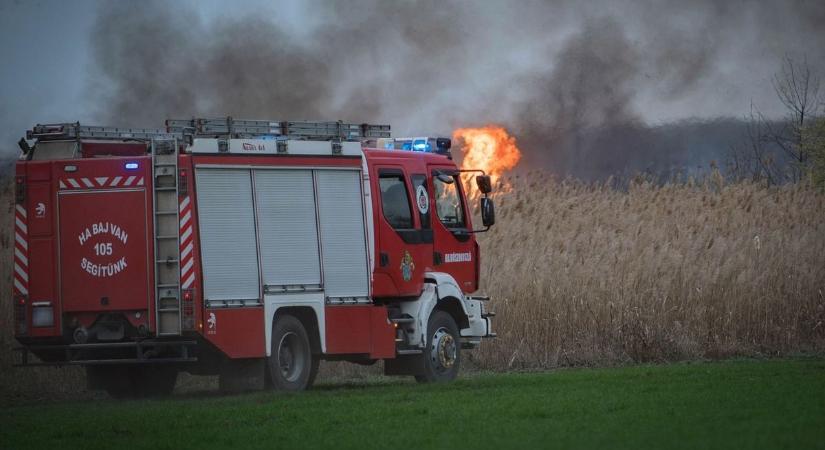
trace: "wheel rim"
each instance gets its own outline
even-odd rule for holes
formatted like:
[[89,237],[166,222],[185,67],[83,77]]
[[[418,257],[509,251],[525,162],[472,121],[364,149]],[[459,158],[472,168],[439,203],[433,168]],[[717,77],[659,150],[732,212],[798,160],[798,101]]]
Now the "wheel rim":
[[451,370],[455,364],[457,357],[457,349],[455,339],[446,328],[442,327],[434,333],[432,338],[431,353],[430,357],[434,368],[440,373]]
[[290,382],[294,382],[299,378],[306,365],[306,357],[303,351],[303,346],[297,334],[293,332],[288,332],[282,336],[278,346],[278,366],[284,379]]

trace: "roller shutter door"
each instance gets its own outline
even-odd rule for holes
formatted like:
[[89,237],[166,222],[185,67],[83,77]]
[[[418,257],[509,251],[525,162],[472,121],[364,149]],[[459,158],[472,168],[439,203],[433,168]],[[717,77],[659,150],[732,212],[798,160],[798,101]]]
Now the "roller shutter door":
[[204,280],[205,298],[209,300],[224,300],[259,299],[259,282],[251,176],[249,170],[239,169],[210,169],[198,168],[196,172],[198,211]]
[[340,170],[317,170],[316,175],[324,283],[326,296],[331,298],[354,297],[361,299],[368,299],[369,291],[369,275],[367,269],[367,260],[360,172]]
[[255,187],[258,218],[263,284],[271,286],[304,285],[317,285],[321,283],[320,262],[312,170],[255,170]]

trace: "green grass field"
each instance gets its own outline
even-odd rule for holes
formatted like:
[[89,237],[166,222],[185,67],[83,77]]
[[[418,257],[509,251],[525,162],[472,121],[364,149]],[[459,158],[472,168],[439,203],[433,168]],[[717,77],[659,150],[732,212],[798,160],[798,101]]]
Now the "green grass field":
[[164,449],[195,448],[403,448],[407,449],[436,448],[498,449],[511,448],[825,448],[825,359],[799,359],[639,366],[622,368],[562,370],[548,373],[474,375],[448,385],[418,385],[398,378],[357,384],[322,384],[312,391],[294,395],[267,392],[229,397],[212,393],[190,394],[165,400],[72,402],[12,407],[0,412],[0,448],[131,448]]

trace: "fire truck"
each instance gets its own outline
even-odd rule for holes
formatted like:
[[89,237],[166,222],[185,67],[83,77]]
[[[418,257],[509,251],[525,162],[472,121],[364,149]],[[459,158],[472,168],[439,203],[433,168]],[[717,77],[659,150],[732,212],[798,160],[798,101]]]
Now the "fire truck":
[[[475,233],[488,230],[495,220],[490,178],[481,171],[460,171],[452,159],[449,138],[391,138],[389,126],[332,122],[239,120],[231,118],[168,120],[162,130],[83,126],[78,123],[36,125],[18,142],[23,152],[16,166],[13,293],[18,365],[78,365],[85,366],[89,388],[105,390],[116,397],[170,394],[180,372],[219,375],[221,389],[229,391],[270,387],[281,390],[304,390],[313,384],[321,359],[370,364],[383,360],[385,375],[413,375],[421,383],[454,380],[461,364],[461,350],[478,348],[483,338],[494,337],[486,297],[470,295],[478,290],[480,255]],[[474,179],[481,196],[478,207],[484,227],[473,229],[471,209],[462,179]]]

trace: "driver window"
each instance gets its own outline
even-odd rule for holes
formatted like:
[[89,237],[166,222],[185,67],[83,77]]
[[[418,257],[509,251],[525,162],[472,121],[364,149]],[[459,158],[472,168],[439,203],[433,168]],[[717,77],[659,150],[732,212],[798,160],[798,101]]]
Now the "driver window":
[[389,224],[395,229],[409,229],[413,228],[413,220],[406,187],[404,179],[402,175],[390,174],[380,174],[379,181],[383,214]]
[[433,177],[437,214],[441,222],[448,228],[466,228],[464,214],[460,195],[458,189],[458,185],[459,181],[453,176],[453,183],[446,183],[437,177]]

